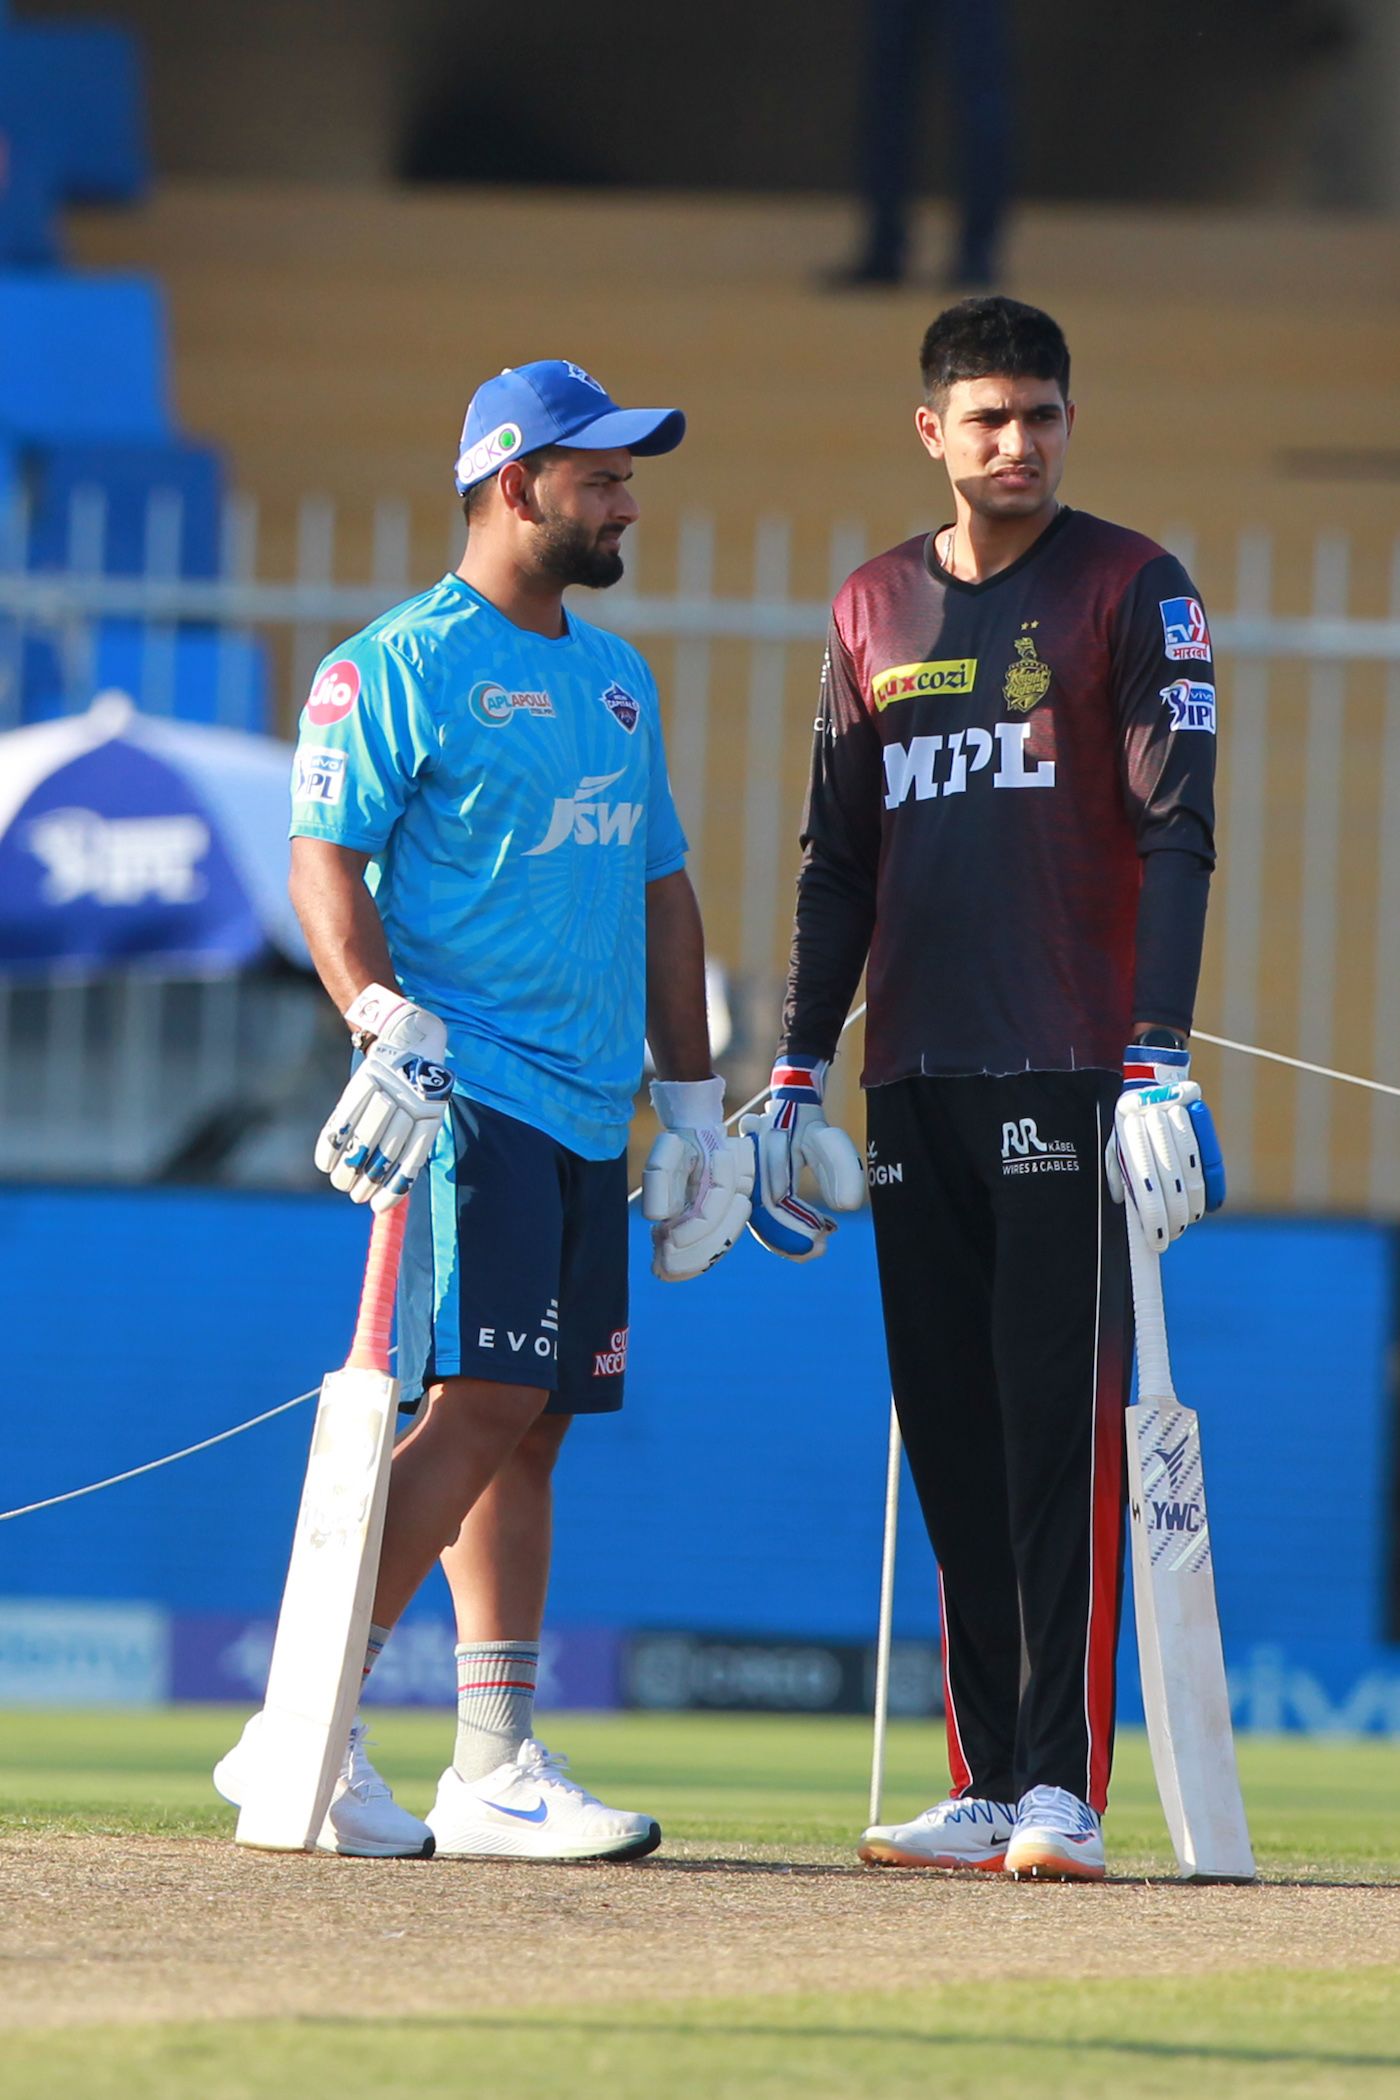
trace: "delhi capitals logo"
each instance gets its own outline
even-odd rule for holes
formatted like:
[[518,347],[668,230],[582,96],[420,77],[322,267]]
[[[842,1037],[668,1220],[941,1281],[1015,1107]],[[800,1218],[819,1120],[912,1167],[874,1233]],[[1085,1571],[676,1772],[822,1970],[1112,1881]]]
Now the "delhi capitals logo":
[[640,703],[616,683],[612,683],[600,696],[603,703],[625,731],[630,734],[634,732],[641,713]]

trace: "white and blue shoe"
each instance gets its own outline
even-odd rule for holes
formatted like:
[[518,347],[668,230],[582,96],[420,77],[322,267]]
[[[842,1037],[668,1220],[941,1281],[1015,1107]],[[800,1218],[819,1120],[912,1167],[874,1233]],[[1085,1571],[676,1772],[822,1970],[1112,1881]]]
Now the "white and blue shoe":
[[478,1781],[466,1781],[451,1766],[442,1775],[427,1822],[436,1842],[436,1857],[543,1861],[632,1860],[653,1852],[661,1842],[661,1828],[650,1816],[609,1807],[563,1776],[568,1759],[553,1754],[537,1741],[528,1737],[513,1758]]
[[[363,1858],[431,1858],[434,1842],[430,1828],[396,1804],[390,1789],[367,1756],[367,1724],[357,1719],[352,1726],[345,1756],[316,1845],[318,1851]],[[238,1743],[217,1762],[212,1775],[216,1790],[231,1804],[239,1808],[265,1778],[258,1768],[265,1761],[261,1712],[249,1719]]]
[[1001,1872],[1015,1819],[1015,1808],[1009,1803],[977,1797],[941,1800],[906,1823],[869,1826],[863,1834],[857,1853],[863,1862],[883,1866]]
[[1103,1880],[1105,1872],[1105,1857],[1100,1818],[1085,1802],[1063,1788],[1041,1785],[1029,1789],[1018,1802],[1015,1823],[1005,1857],[1005,1870],[1016,1878],[1048,1880]]

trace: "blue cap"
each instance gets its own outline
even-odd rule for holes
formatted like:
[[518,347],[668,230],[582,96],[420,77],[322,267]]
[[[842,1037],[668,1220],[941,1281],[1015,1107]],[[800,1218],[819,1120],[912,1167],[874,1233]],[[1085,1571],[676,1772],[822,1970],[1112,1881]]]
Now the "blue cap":
[[511,458],[550,445],[603,450],[624,448],[641,455],[663,454],[677,447],[685,434],[686,420],[681,410],[658,408],[622,409],[581,366],[564,360],[544,360],[505,370],[476,390],[467,410],[456,467],[456,486],[460,492],[491,477]]

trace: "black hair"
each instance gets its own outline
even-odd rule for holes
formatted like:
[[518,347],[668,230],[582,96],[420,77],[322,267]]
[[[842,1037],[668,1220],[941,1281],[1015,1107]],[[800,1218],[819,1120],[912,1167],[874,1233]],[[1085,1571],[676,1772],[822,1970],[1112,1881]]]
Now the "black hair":
[[945,407],[950,388],[959,381],[990,377],[1039,378],[1057,381],[1064,401],[1069,399],[1070,355],[1060,326],[1042,310],[1001,295],[966,298],[938,315],[924,335],[919,358],[927,403],[939,411]]
[[[465,491],[461,492],[462,509],[468,529],[481,517],[486,505],[487,496],[497,477],[493,474],[473,484]],[[521,461],[529,464],[537,471],[545,468],[562,455],[569,448],[546,444],[520,455]]]

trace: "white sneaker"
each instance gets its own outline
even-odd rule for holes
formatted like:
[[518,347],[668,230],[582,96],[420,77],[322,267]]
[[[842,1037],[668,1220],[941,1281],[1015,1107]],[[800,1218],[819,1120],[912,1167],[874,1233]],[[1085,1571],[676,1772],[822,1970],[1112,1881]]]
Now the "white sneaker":
[[[395,1804],[391,1791],[366,1755],[367,1725],[358,1719],[352,1726],[346,1754],[315,1849],[352,1857],[387,1858],[400,1857],[429,1858],[434,1850],[434,1837],[428,1826]],[[236,1745],[215,1765],[212,1777],[218,1793],[239,1808],[254,1785],[250,1768],[259,1754],[262,1713],[252,1715]]]
[[1005,1870],[1016,1877],[1055,1880],[1102,1880],[1105,1873],[1105,1857],[1100,1818],[1086,1803],[1063,1788],[1042,1785],[1031,1788],[1018,1803],[1015,1824],[1005,1858]]
[[515,1757],[478,1781],[467,1782],[451,1766],[443,1774],[427,1821],[436,1839],[436,1856],[561,1861],[593,1859],[632,1860],[655,1851],[661,1840],[660,1826],[649,1816],[610,1808],[562,1775],[568,1759],[553,1755],[534,1739],[525,1739]]
[[857,1853],[861,1860],[876,1865],[1001,1872],[1015,1817],[1013,1804],[975,1797],[941,1800],[907,1823],[870,1826],[863,1834]]

